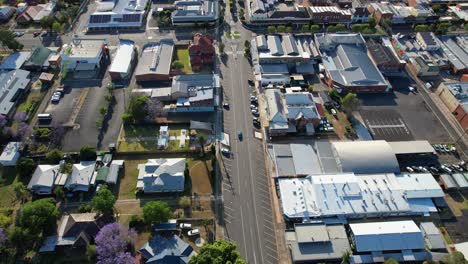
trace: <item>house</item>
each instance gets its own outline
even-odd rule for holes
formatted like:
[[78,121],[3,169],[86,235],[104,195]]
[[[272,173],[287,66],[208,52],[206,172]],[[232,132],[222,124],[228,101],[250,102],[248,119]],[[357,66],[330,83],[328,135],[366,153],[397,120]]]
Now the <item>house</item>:
[[443,83],[437,88],[436,92],[445,104],[449,110],[453,113],[464,130],[468,129],[468,82],[458,82],[454,83]]
[[21,142],[9,142],[5,147],[2,152],[0,156],[0,164],[5,167],[12,166],[16,166],[16,164],[21,155],[19,151],[21,147]]
[[54,54],[57,52],[53,52],[49,49],[45,47],[39,46],[41,47],[34,47],[29,57],[25,62],[22,67],[26,70],[33,71],[38,71],[47,70],[49,66],[48,58],[52,55],[50,54]]
[[448,7],[451,12],[455,14],[458,18],[466,22],[467,20],[468,22],[468,3],[459,3],[455,6],[450,6]]
[[0,6],[0,21],[7,21],[12,17],[15,12],[15,8],[10,6]]
[[398,261],[402,262],[409,261],[414,261],[421,262],[431,257],[425,249],[425,245],[422,232],[414,222],[410,220],[408,221],[397,221],[375,222],[350,224],[350,236],[356,252],[351,256],[351,263],[374,263],[383,262],[389,258],[393,258]]
[[430,251],[447,251],[447,248],[445,244],[444,239],[439,230],[434,224],[433,222],[423,222],[421,223],[420,224],[420,229],[423,235],[426,244]]
[[139,28],[142,26],[146,11],[148,0],[112,0],[110,1],[96,1],[97,6],[95,11],[91,13],[87,26],[88,30],[94,30],[114,28]]
[[78,250],[85,252],[88,245],[94,243],[94,239],[104,225],[103,221],[94,213],[81,213],[79,214],[74,214],[64,215],[61,220],[59,227],[57,231],[57,235],[47,237],[39,251],[41,253],[45,253],[60,252],[68,249]]
[[136,55],[136,49],[133,41],[120,40],[119,46],[110,66],[109,71],[110,76],[113,80],[130,78],[134,62]]
[[416,35],[416,40],[417,42],[423,50],[435,51],[436,50],[440,49],[440,45],[436,42],[436,37],[433,32],[417,32]]
[[95,170],[95,161],[83,161],[77,164],[73,164],[72,172],[68,178],[64,187],[73,192],[77,191],[81,191],[86,192],[89,190],[90,186],[94,185],[96,175]]
[[147,163],[138,165],[139,175],[138,173],[137,189],[145,193],[179,192],[184,192],[184,182],[185,178],[184,173],[186,166],[186,158],[161,158],[159,159],[150,159]]
[[16,13],[19,14],[20,14],[24,12],[28,6],[28,4],[24,2],[20,3],[17,4]]
[[213,64],[214,60],[215,53],[215,49],[213,44],[213,40],[210,36],[205,36],[199,33],[194,35],[193,42],[189,43],[188,49],[190,57],[190,61],[192,70],[197,71],[201,69],[203,65],[208,65]]
[[135,72],[135,77],[137,81],[168,81],[171,76],[171,67],[172,59],[175,47],[173,41],[169,39],[164,39],[159,42],[155,43],[150,43],[144,46],[137,66]]
[[38,195],[48,195],[52,194],[53,188],[56,186],[63,186],[69,176],[60,172],[60,165],[56,165],[38,165],[29,182],[27,189],[34,193]]
[[17,23],[28,23],[32,22],[36,23],[40,23],[41,19],[48,16],[51,16],[55,10],[56,6],[56,1],[50,1],[49,3],[43,4],[33,5],[29,4],[29,5],[25,10],[24,12],[19,15],[16,19]]
[[315,40],[317,47],[321,53],[322,63],[325,70],[325,81],[329,86],[334,88],[341,92],[354,92],[358,93],[369,92],[386,92],[390,90],[390,86],[369,56],[365,41],[360,33],[338,33],[334,34],[326,33],[315,33]]
[[106,64],[108,59],[108,52],[105,39],[76,38],[75,38],[70,43],[63,46],[62,51],[60,55],[61,59],[61,68],[69,72],[89,72],[96,71]]
[[336,262],[341,261],[343,253],[351,250],[346,231],[343,225],[326,225],[322,223],[294,223],[294,230],[286,230],[286,243],[288,244],[293,263],[299,263]]
[[10,117],[14,114],[14,111],[16,107],[17,101],[21,94],[29,89],[30,77],[30,72],[23,70],[14,70],[6,72],[0,73],[0,92],[2,95],[0,98],[0,114]]
[[174,3],[175,7],[175,11],[172,12],[171,17],[172,24],[175,26],[181,26],[201,24],[212,24],[216,22],[219,16],[219,5],[218,0],[179,0]]
[[192,247],[187,243],[182,240],[178,235],[171,233],[168,234],[156,234],[141,248],[139,250],[143,258],[142,263],[150,264],[169,263],[188,264],[191,257],[197,254]]
[[350,9],[343,9],[336,6],[309,6],[311,17],[312,22],[316,24],[343,23],[341,24],[349,25],[352,21],[352,14]]
[[15,52],[11,54],[6,58],[3,61],[0,65],[0,71],[8,71],[20,69],[23,65],[28,59],[31,56],[31,52],[23,51],[19,52]]

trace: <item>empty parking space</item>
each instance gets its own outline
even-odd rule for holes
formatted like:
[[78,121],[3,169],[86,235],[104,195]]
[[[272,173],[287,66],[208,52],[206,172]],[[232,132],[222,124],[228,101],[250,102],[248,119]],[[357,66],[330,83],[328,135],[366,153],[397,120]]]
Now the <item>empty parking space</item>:
[[388,110],[365,110],[361,111],[361,115],[368,129],[372,135],[375,140],[401,141],[406,140],[412,140],[413,138],[403,119],[399,113],[394,110],[386,109]]

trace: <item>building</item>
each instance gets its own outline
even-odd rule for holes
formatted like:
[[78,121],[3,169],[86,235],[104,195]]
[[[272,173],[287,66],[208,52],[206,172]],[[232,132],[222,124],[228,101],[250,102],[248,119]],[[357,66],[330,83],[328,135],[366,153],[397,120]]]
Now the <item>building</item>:
[[172,12],[171,16],[172,24],[176,26],[192,25],[199,24],[212,24],[216,22],[219,16],[219,5],[218,0],[179,0],[174,3],[175,7],[175,11]]
[[440,49],[440,45],[436,42],[436,37],[433,32],[417,32],[416,35],[416,40],[417,42],[423,50],[435,51],[436,50]]
[[353,1],[353,6],[351,10],[352,14],[352,23],[368,23],[370,15],[370,13],[368,9],[364,6],[358,5],[356,1]]
[[23,13],[28,6],[28,3],[22,2],[23,3],[19,3],[17,4],[16,13],[19,14]]
[[139,61],[135,71],[135,77],[137,81],[168,81],[171,76],[171,64],[174,51],[175,47],[173,41],[169,39],[164,39],[157,43],[150,43],[143,47]]
[[64,70],[69,72],[90,71],[96,71],[106,64],[108,59],[108,51],[106,45],[106,40],[102,39],[95,39],[77,38],[73,38],[70,44],[64,46],[60,55],[61,59],[61,66]]
[[165,263],[169,263],[188,264],[191,257],[197,254],[192,247],[175,234],[171,233],[169,234],[157,234],[152,237],[139,251],[141,254],[143,259],[142,263],[150,264]]
[[72,171],[65,184],[64,187],[73,192],[78,191],[87,192],[90,187],[94,185],[95,177],[98,175],[95,171],[95,161],[83,161],[77,164],[73,164]]
[[372,58],[374,63],[376,64],[378,69],[384,74],[392,75],[392,73],[400,73],[405,67],[406,63],[402,60],[400,60],[394,52],[392,47],[383,44],[372,40],[367,41],[367,47],[371,58]]
[[38,71],[47,70],[49,67],[49,62],[48,60],[52,54],[56,54],[56,52],[54,52],[47,48],[42,46],[40,47],[34,47],[29,57],[25,62],[22,67],[26,70],[33,71]]
[[23,52],[15,52],[11,54],[6,58],[3,61],[0,66],[0,71],[8,71],[20,69],[23,65],[28,59],[31,55],[31,52],[25,52],[21,51]]
[[386,222],[375,222],[350,224],[351,236],[356,253],[352,257],[352,263],[370,263],[383,262],[389,258],[393,258],[398,261],[423,261],[429,258],[425,249],[425,245],[422,233],[416,224],[412,221],[388,221]]
[[119,46],[110,66],[109,71],[110,76],[113,80],[120,79],[127,79],[131,77],[132,70],[134,63],[136,55],[136,49],[132,41],[121,40]]
[[445,56],[447,57],[450,63],[451,69],[455,74],[463,74],[468,73],[468,36],[458,36],[453,38],[448,36],[442,36],[440,39],[441,43],[441,47]]
[[20,153],[21,143],[22,142],[9,142],[5,147],[2,152],[0,156],[0,164],[5,167],[12,166],[16,166],[16,164],[21,155]]
[[[393,173],[367,174],[356,175],[352,173],[336,173],[334,174],[326,174],[310,175],[304,178],[278,178],[278,182],[281,204],[284,216],[288,219],[305,219],[310,218],[318,220],[324,218],[345,221],[349,219],[362,218],[417,215],[428,215],[437,211],[432,199],[444,197],[444,193],[431,174],[407,174],[397,176]],[[416,186],[404,186],[411,183]],[[423,184],[427,184],[427,189]]]
[[330,262],[341,261],[343,253],[351,250],[345,228],[343,225],[327,225],[319,223],[296,223],[294,226],[294,230],[286,231],[286,243],[288,244],[293,263]]
[[249,7],[250,13],[249,12],[251,23],[264,24],[284,24],[284,20],[294,23],[310,23],[311,17],[308,8],[305,6],[299,5],[295,3],[286,3],[278,1],[272,0],[251,0],[248,1],[250,8]]
[[15,8],[14,8],[10,6],[0,6],[0,21],[7,21],[12,17],[15,12]]
[[0,92],[2,95],[0,98],[0,114],[10,117],[13,115],[16,108],[17,101],[21,94],[29,89],[30,77],[30,72],[23,70],[13,70],[6,72],[0,73]]
[[311,94],[306,92],[302,93],[289,93],[282,95],[277,89],[267,89],[265,93],[267,100],[267,109],[269,125],[269,132],[270,136],[284,135],[288,133],[301,133],[312,134],[315,132],[314,128],[318,126],[323,113],[319,113],[319,109],[323,111],[320,105],[317,104]]
[[434,224],[433,222],[423,222],[421,223],[420,224],[420,229],[423,235],[426,244],[430,251],[446,251],[447,249],[445,244],[444,239],[439,230]]
[[340,23],[348,25],[352,22],[352,13],[350,9],[342,9],[336,6],[309,6],[311,16],[311,20],[313,23],[320,24]]
[[393,11],[390,6],[391,4],[387,2],[380,2],[378,3],[370,3],[367,7],[368,10],[371,15],[376,21],[379,24],[382,20],[387,19],[392,20],[394,12]]
[[341,34],[317,33],[315,36],[315,42],[321,54],[322,61],[325,71],[325,80],[327,84],[341,92],[387,92],[391,88],[377,67],[372,61],[369,56],[365,41],[360,33],[345,33]]
[[460,3],[455,6],[450,6],[448,7],[451,12],[455,14],[458,18],[466,22],[467,20],[468,22],[468,3]]
[[456,173],[452,174],[453,179],[457,185],[460,190],[464,191],[468,189],[468,179],[463,174],[459,173]]
[[423,56],[413,57],[415,58],[410,58],[410,61],[414,67],[417,75],[419,77],[429,77],[438,76],[440,72],[440,67],[436,64],[429,58],[427,56],[421,55]]
[[188,49],[190,57],[190,61],[192,70],[197,71],[201,70],[204,65],[211,65],[214,63],[215,49],[213,44],[213,40],[211,37],[202,35],[200,32],[194,35],[193,42],[189,43]]
[[178,192],[184,192],[184,173],[186,166],[186,158],[161,158],[159,159],[149,159],[147,163],[138,165],[139,175],[138,173],[137,190],[147,193]]
[[453,175],[447,174],[441,174],[440,176],[440,180],[442,185],[445,190],[450,191],[456,190],[458,189],[458,185],[457,184],[452,176]]
[[16,19],[17,23],[28,23],[32,22],[36,23],[40,23],[41,19],[45,17],[53,15],[54,10],[55,12],[56,5],[56,1],[51,1],[46,4],[31,5],[31,4],[26,8],[24,12],[19,15]]
[[77,250],[84,253],[88,245],[94,243],[94,239],[104,225],[104,221],[94,213],[82,213],[80,214],[74,214],[64,215],[61,220],[59,227],[57,231],[57,235],[47,237],[39,251],[41,253],[62,252],[68,249],[76,253]]
[[38,195],[49,195],[53,193],[53,189],[56,185],[59,186],[63,186],[69,176],[60,172],[60,165],[56,165],[38,165],[29,182],[27,189],[34,193]]
[[93,30],[113,28],[137,28],[141,27],[146,13],[145,9],[148,3],[148,0],[112,0],[110,1],[96,1],[97,6],[95,11],[90,15],[88,23],[88,30]]
[[453,113],[461,125],[463,129],[468,129],[468,82],[458,82],[456,83],[443,83],[437,88],[436,92],[445,104],[449,110]]

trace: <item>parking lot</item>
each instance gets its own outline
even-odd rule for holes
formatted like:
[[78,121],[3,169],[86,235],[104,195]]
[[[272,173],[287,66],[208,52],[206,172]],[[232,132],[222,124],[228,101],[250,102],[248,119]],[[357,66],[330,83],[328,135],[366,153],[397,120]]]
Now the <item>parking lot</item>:
[[407,140],[427,140],[432,143],[443,142],[449,142],[450,140],[446,130],[440,121],[431,111],[417,91],[413,93],[409,91],[408,86],[413,85],[409,79],[405,77],[390,78],[390,82],[395,92],[390,93],[376,94],[366,94],[358,96],[362,102],[360,112],[365,122],[367,127],[376,139],[382,139],[390,141]]

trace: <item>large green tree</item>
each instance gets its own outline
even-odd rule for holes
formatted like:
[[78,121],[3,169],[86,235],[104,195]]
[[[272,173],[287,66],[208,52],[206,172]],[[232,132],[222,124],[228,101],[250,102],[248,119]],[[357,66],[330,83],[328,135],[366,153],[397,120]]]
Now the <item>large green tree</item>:
[[116,199],[112,192],[106,187],[105,186],[99,190],[98,194],[94,196],[91,202],[93,208],[105,215],[111,215],[113,212]]
[[40,22],[43,29],[47,29],[52,30],[53,25],[55,21],[55,20],[53,16],[46,16],[42,18]]
[[15,35],[12,31],[5,29],[0,29],[0,42],[2,45],[3,46],[15,51],[17,50],[21,50],[23,47],[24,46],[15,39]]
[[148,96],[135,96],[131,98],[129,107],[128,108],[128,112],[124,114],[125,116],[124,122],[125,121],[138,122],[143,121],[146,116],[147,116],[148,112],[146,105],[148,100]]
[[441,263],[446,264],[464,264],[468,263],[463,254],[464,253],[462,253],[458,251],[453,251],[448,255],[444,256],[441,261]]
[[35,169],[37,165],[32,159],[28,158],[20,158],[17,163],[16,168],[18,173],[20,177],[24,177],[31,176]]
[[172,217],[172,213],[171,209],[167,203],[166,202],[156,201],[152,201],[147,203],[143,206],[143,217],[145,222],[149,224],[158,224],[166,222]]
[[91,161],[96,159],[96,150],[94,147],[88,146],[83,146],[80,150],[80,159],[86,161]]
[[342,99],[342,104],[343,110],[349,114],[350,113],[358,109],[361,103],[360,102],[360,101],[355,93],[349,93],[344,97]]
[[46,198],[27,203],[23,207],[22,212],[20,218],[20,224],[21,226],[30,230],[32,234],[46,233],[52,230],[56,223],[57,218],[59,213],[52,198]]
[[239,264],[245,264],[246,262],[240,255],[240,254],[235,243],[228,241],[216,241],[212,244],[205,243],[200,249],[198,255],[191,258],[188,264],[222,264],[226,263]]
[[63,153],[58,149],[53,149],[46,154],[45,159],[46,157],[46,162],[50,164],[58,164],[63,157]]

